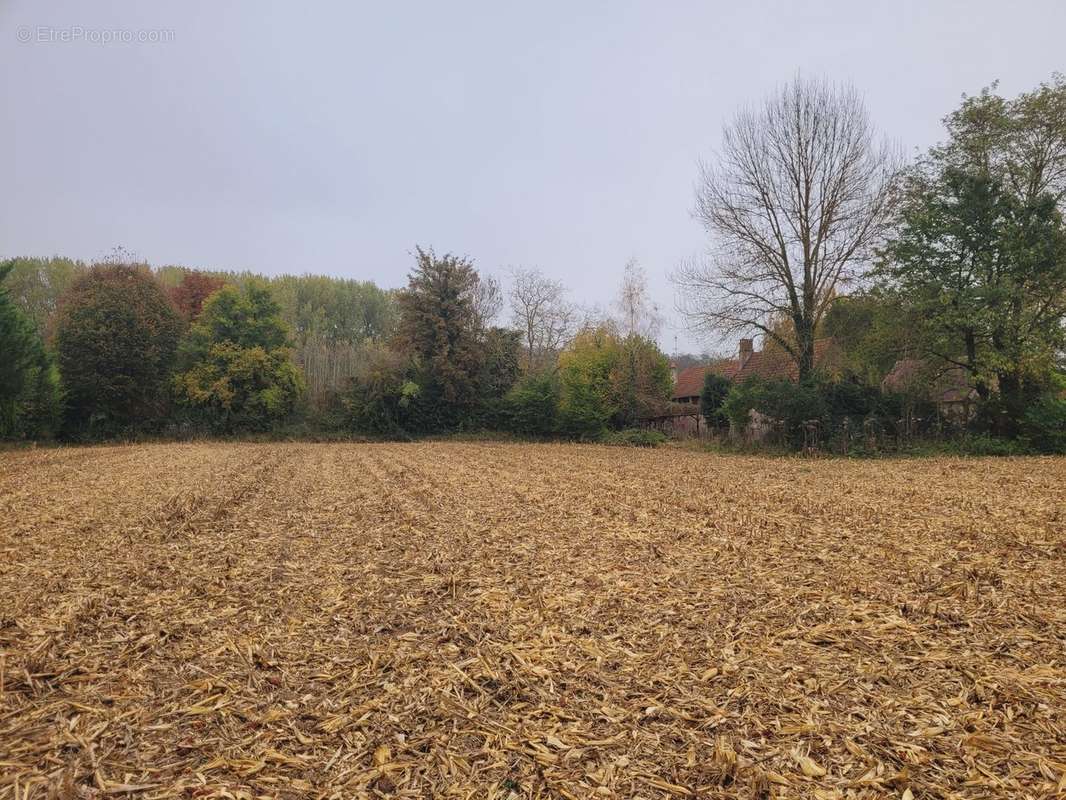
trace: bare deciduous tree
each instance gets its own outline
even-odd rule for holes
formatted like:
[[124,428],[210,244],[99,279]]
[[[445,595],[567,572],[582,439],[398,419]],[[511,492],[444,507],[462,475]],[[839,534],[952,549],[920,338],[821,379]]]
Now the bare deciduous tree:
[[[770,97],[762,107],[741,111],[725,129],[719,163],[701,166],[695,212],[713,238],[708,262],[684,265],[672,276],[678,289],[679,309],[694,328],[730,335],[754,332],[784,348],[795,361],[802,379],[813,369],[815,331],[836,290],[863,275],[888,217],[888,190],[898,164],[897,151],[886,142],[878,141],[862,99],[854,89],[798,77]],[[792,336],[783,335],[779,319],[789,319]]]
[[567,300],[565,287],[559,282],[549,279],[538,270],[525,268],[512,270],[512,284],[509,295],[513,323],[522,333],[525,345],[526,369],[533,371],[551,363],[556,355],[572,338],[582,323],[579,309]]
[[615,305],[620,314],[620,327],[623,335],[638,335],[648,338],[654,338],[658,335],[662,322],[662,316],[658,307],[649,296],[645,272],[635,259],[631,259],[626,265],[621,286]]
[[477,283],[474,292],[474,307],[481,326],[485,328],[490,326],[501,313],[504,303],[503,293],[499,281],[493,276],[479,274]]

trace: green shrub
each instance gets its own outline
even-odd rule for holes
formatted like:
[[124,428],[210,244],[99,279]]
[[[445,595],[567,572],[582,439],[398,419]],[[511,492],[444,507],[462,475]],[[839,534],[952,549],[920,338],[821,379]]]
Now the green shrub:
[[878,409],[881,394],[876,388],[851,379],[820,381],[812,384],[812,388],[821,396],[826,416],[836,427],[845,417],[855,421],[860,421]]
[[769,381],[767,385],[762,404],[757,410],[772,418],[780,420],[784,423],[787,437],[794,444],[802,440],[802,424],[811,420],[822,420],[826,415],[826,403],[815,386],[794,384],[787,381]]
[[1031,448],[1041,453],[1066,453],[1066,399],[1051,393],[1044,395],[1025,412],[1022,422],[1022,437]]
[[421,386],[412,379],[409,361],[404,356],[381,344],[371,343],[364,348],[363,356],[344,401],[347,425],[354,432],[379,436],[406,437],[412,429],[418,428],[416,416],[420,412]]
[[721,406],[720,411],[736,431],[743,431],[749,423],[751,410],[757,409],[762,402],[765,394],[765,381],[756,376],[739,383],[734,384],[724,399]]
[[557,431],[560,393],[559,383],[554,374],[546,373],[527,375],[514,386],[504,399],[500,423],[506,429],[520,435],[543,437],[552,435]]
[[639,419],[656,413],[670,398],[673,386],[669,361],[654,341],[636,334],[631,334],[617,341],[616,350],[609,372],[607,399],[614,411],[609,420],[611,426],[617,428],[632,426]]
[[822,420],[826,414],[826,403],[814,386],[796,384],[781,380],[765,380],[754,377],[733,387],[723,402],[721,411],[737,430],[746,429],[750,419],[750,411],[754,410],[782,423],[788,444],[799,445],[803,437],[803,423],[812,420]]
[[1008,456],[1023,455],[1030,452],[1024,443],[1014,440],[991,436],[986,434],[968,434],[945,442],[943,450],[947,453],[966,456]]
[[668,441],[667,436],[658,431],[642,429],[626,429],[621,431],[605,433],[600,440],[605,444],[613,446],[646,447],[656,447]]
[[710,428],[719,428],[725,426],[729,421],[723,410],[723,405],[732,387],[731,380],[713,372],[707,372],[700,396],[700,412]]
[[52,354],[42,347],[37,353],[35,362],[32,364],[28,383],[20,402],[14,432],[17,438],[51,438],[58,434],[62,419],[63,403],[63,396],[59,371]]
[[559,410],[558,432],[564,437],[581,440],[598,440],[607,428],[613,409],[605,405],[602,395],[592,383],[581,376],[572,374],[567,376],[563,389]]

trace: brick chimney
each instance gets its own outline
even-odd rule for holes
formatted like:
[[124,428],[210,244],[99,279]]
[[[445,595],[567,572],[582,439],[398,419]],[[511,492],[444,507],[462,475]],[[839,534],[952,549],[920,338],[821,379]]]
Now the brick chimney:
[[749,338],[741,338],[739,344],[739,364],[742,369],[753,354],[753,339]]

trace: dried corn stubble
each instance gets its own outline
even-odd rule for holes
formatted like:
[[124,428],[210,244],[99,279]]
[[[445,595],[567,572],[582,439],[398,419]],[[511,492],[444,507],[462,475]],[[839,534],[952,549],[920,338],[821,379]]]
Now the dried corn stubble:
[[1059,459],[889,461],[873,463],[711,457],[687,453],[554,445],[420,444],[416,445],[177,445],[8,452],[0,461],[0,798],[171,797],[1039,797],[1066,790],[1066,668],[1063,660],[1066,461]]

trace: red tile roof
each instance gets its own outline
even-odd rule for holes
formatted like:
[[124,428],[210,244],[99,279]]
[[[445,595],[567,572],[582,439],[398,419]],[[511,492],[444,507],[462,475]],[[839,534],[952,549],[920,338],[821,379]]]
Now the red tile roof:
[[737,369],[737,361],[724,359],[707,365],[700,365],[687,368],[678,374],[672,397],[675,401],[682,399],[698,398],[702,391],[706,374],[711,371],[732,379]]
[[[765,350],[754,352],[737,372],[736,379],[742,381],[752,375],[767,379],[798,381],[798,368],[794,359],[786,352],[776,348],[769,351]],[[832,367],[837,355],[834,341],[830,337],[814,341],[814,365],[816,369],[828,368]]]
[[[798,368],[790,355],[782,350],[776,349],[752,352],[743,365],[736,359],[725,359],[706,365],[691,367],[679,372],[673,393],[674,401],[699,397],[705,377],[708,372],[714,372],[734,381],[742,381],[750,377],[757,376],[762,378],[794,381],[798,380]],[[834,341],[830,337],[814,341],[814,363],[816,368],[830,368],[835,363],[837,353]]]

